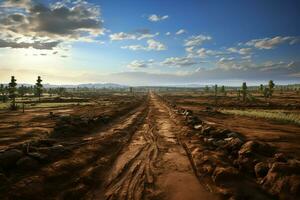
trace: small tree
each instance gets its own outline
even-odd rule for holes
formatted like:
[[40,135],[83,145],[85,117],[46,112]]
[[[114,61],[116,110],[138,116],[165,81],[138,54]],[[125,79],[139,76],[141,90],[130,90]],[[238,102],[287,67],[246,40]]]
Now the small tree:
[[270,92],[269,88],[265,87],[263,93],[263,94],[265,98],[265,99],[270,97]]
[[245,102],[246,101],[247,93],[247,87],[246,82],[243,82],[242,87],[242,91],[243,101]]
[[226,95],[225,86],[223,84],[220,90],[221,94],[222,92],[225,97]]
[[39,96],[39,101],[40,103],[40,98],[42,94],[43,90],[43,85],[41,84],[42,80],[40,76],[39,75],[36,83],[35,86],[35,93],[38,98]]
[[264,88],[263,84],[260,84],[259,90],[262,95],[264,92]]
[[6,101],[6,97],[7,99],[6,94],[6,89],[2,83],[0,86],[1,99],[4,104]]
[[12,110],[16,110],[17,109],[15,100],[17,96],[17,91],[16,87],[17,85],[16,80],[14,76],[11,76],[11,82],[9,84],[8,90],[9,94],[9,98],[10,98],[12,102],[11,103],[11,108]]
[[218,85],[216,83],[214,87],[215,97],[215,104],[217,104],[217,97],[218,93],[217,95],[218,91]]
[[272,97],[274,90],[275,85],[273,81],[274,80],[270,80],[268,85],[269,87],[269,97]]
[[241,90],[239,88],[237,91],[237,96],[238,100],[240,100],[241,92]]

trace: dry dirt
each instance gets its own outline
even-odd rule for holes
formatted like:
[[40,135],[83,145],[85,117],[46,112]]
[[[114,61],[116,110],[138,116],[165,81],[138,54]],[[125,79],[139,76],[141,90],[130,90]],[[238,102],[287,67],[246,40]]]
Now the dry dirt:
[[284,123],[266,119],[242,116],[238,116],[207,110],[207,107],[215,109],[225,108],[234,109],[240,108],[245,109],[249,108],[254,109],[256,108],[269,110],[270,109],[281,109],[294,112],[295,113],[300,113],[300,96],[292,92],[288,92],[283,94],[276,93],[272,99],[267,101],[262,97],[258,97],[258,102],[254,103],[245,103],[238,101],[235,96],[219,97],[217,107],[215,104],[213,96],[205,96],[197,94],[188,93],[168,94],[164,94],[165,97],[183,108],[191,110],[202,120],[216,127],[229,129],[242,134],[248,139],[252,140],[256,139],[267,142],[272,145],[278,148],[278,151],[286,153],[286,154],[300,158],[300,126],[293,124]]
[[[138,200],[143,199],[148,200],[249,199],[260,200],[277,199],[291,199],[289,193],[294,197],[300,193],[296,190],[300,189],[300,161],[279,156],[273,158],[274,150],[260,141],[264,141],[275,145],[283,152],[298,154],[297,145],[299,138],[297,134],[292,134],[300,129],[296,126],[278,124],[265,120],[255,120],[244,117],[238,119],[230,115],[226,115],[211,111],[203,111],[204,105],[200,108],[193,105],[185,105],[180,107],[192,109],[194,113],[176,106],[151,91],[147,97],[136,99],[135,103],[128,107],[129,103],[122,104],[118,103],[114,106],[94,107],[88,107],[92,111],[87,113],[87,107],[79,107],[77,110],[59,109],[54,112],[74,113],[80,118],[84,118],[92,113],[92,124],[81,121],[72,121],[68,126],[74,129],[63,129],[55,135],[64,134],[64,130],[72,130],[67,137],[45,137],[41,140],[30,143],[33,138],[24,139],[20,133],[16,133],[15,140],[10,140],[14,145],[9,145],[4,139],[0,144],[8,150],[0,152],[0,159],[8,162],[0,171],[0,182],[5,187],[0,187],[0,199],[18,199],[22,200],[57,199]],[[35,127],[47,125],[50,131],[55,131],[56,121],[45,116],[51,110],[33,110],[24,114],[17,114],[23,128],[30,126]],[[8,118],[1,117],[2,126],[11,121],[17,113],[9,113]],[[76,130],[76,123],[83,124],[89,129],[78,134]],[[102,114],[113,116],[109,123],[100,123]],[[12,133],[21,127],[2,127],[5,133],[8,129]],[[13,162],[3,155],[18,156]],[[232,132],[239,132],[248,140],[240,139],[239,135]],[[35,111],[40,116],[34,125]],[[102,126],[97,126],[98,121]],[[286,185],[290,185],[287,190]]]
[[[191,200],[202,199],[218,199],[219,197],[208,191],[204,184],[197,177],[186,152],[178,138],[183,125],[178,124],[168,107],[152,92],[145,103],[116,120],[106,127],[95,133],[80,137],[73,138],[67,142],[57,141],[56,145],[60,145],[64,150],[62,154],[55,157],[50,163],[44,164],[34,171],[25,172],[17,168],[9,169],[6,174],[10,180],[9,186],[3,193],[2,199],[116,199],[132,200],[149,199]],[[44,148],[37,148],[37,153],[47,153]]]

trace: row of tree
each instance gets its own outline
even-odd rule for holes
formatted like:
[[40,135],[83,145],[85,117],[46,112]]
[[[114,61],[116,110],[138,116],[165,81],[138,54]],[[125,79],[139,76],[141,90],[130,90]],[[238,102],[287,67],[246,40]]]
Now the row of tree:
[[17,87],[17,81],[14,76],[11,76],[11,80],[7,86],[4,86],[2,83],[0,86],[0,91],[1,97],[3,102],[6,102],[8,98],[11,100],[11,104],[10,108],[13,110],[15,110],[17,109],[16,102],[16,98],[19,96],[23,97],[25,94],[30,93],[34,93],[35,96],[39,98],[39,102],[41,100],[42,92],[43,94],[43,89],[42,80],[40,76],[38,76],[36,83],[34,86],[35,87],[27,87],[23,85],[19,87]]
[[[262,83],[259,87],[259,90],[262,95],[266,98],[271,98],[273,94],[275,85],[273,81],[274,80],[270,80],[267,86],[262,85]],[[249,93],[247,83],[245,82],[244,81],[240,89],[237,90],[238,99],[240,99],[241,94],[242,96],[242,101],[246,102],[249,99],[254,99],[254,97]],[[224,85],[219,88],[217,84],[214,87],[214,91],[215,101],[217,105],[218,93],[219,92],[226,96],[227,92]],[[209,88],[207,85],[204,89],[205,92],[209,92]]]

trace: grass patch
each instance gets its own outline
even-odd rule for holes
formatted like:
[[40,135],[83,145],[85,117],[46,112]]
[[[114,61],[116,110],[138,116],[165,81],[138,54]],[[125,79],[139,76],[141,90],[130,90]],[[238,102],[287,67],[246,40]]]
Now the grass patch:
[[[51,108],[56,107],[73,106],[77,106],[77,105],[81,106],[86,105],[91,105],[95,103],[89,102],[82,102],[78,103],[74,102],[55,102],[53,103],[41,103],[29,104],[25,104],[25,109],[32,108]],[[10,105],[10,103],[0,103],[0,110],[3,109],[8,109]],[[22,109],[22,103],[18,103],[16,105],[20,108],[18,109]]]
[[274,120],[281,122],[287,123],[291,123],[295,124],[300,125],[300,115],[296,113],[286,112],[278,110],[235,110],[221,110],[222,113],[227,114],[231,114],[243,116],[259,118],[262,118]]
[[82,102],[78,103],[74,102],[64,102],[58,103],[60,102],[56,102],[54,103],[37,103],[33,105],[28,105],[27,103],[26,107],[29,108],[40,108],[55,107],[72,106],[72,105],[74,106],[81,105],[79,106],[84,105],[90,105],[94,103],[86,102]]
[[1,102],[0,105],[0,109],[5,109],[9,108],[9,103],[5,103]]

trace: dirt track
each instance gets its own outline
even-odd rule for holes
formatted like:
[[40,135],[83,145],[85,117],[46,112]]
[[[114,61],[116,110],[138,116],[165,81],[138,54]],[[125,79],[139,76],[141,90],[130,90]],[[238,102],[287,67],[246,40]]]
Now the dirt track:
[[178,200],[182,199],[186,200],[201,199],[218,199],[213,194],[206,190],[195,175],[188,157],[184,149],[180,144],[177,137],[183,127],[177,124],[170,110],[156,95],[151,93],[147,102],[126,116],[122,117],[113,124],[100,132],[81,138],[67,146],[69,153],[59,158],[54,162],[50,163],[36,171],[25,176],[12,185],[8,195],[8,199],[108,199],[138,200],[143,199],[165,199]]
[[134,135],[129,144],[124,148],[111,169],[109,170],[104,189],[96,191],[92,199],[144,199],[174,199],[178,200],[183,199],[187,200],[200,199],[215,199],[200,183],[194,174],[188,158],[183,148],[177,140],[177,134],[179,134],[180,128],[173,120],[168,108],[161,103],[154,94],[150,95],[149,111],[144,123],[138,131]]

